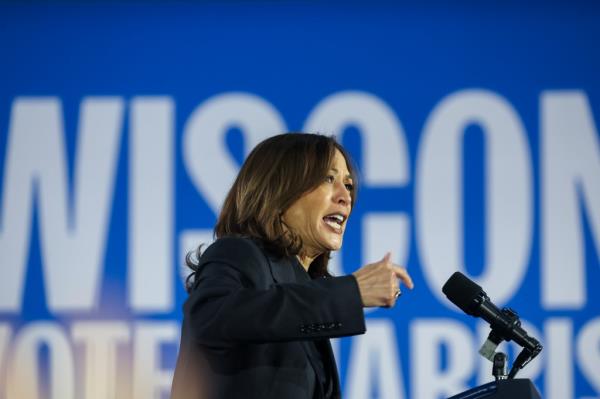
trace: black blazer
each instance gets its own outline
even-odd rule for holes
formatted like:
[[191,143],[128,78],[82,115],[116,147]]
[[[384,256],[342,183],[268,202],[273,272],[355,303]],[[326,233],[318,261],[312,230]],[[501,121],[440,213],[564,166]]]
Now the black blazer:
[[316,382],[307,345],[311,340],[325,339],[325,349],[322,353],[325,366],[333,381],[333,397],[340,397],[339,379],[328,338],[365,333],[365,321],[358,287],[354,276],[321,278],[300,283],[295,282],[292,259],[274,257],[250,239],[234,237],[218,239],[203,253],[192,291],[183,307],[184,313],[181,342],[172,388],[172,399],[261,398],[309,399],[314,397],[308,387]]

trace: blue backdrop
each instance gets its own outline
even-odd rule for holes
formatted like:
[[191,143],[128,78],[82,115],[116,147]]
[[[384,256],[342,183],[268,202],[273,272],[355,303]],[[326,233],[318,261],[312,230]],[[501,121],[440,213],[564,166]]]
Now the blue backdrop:
[[[518,309],[527,330],[544,344],[545,350],[521,374],[533,379],[544,398],[591,398],[600,396],[600,149],[599,6],[581,2],[531,6],[432,3],[428,5],[284,3],[124,3],[0,5],[0,398],[167,398],[178,346],[185,269],[181,267],[184,254],[200,242],[209,242],[219,206],[245,155],[259,140],[284,131],[301,130],[333,134],[350,150],[361,170],[361,192],[347,230],[343,249],[333,257],[332,268],[338,275],[351,272],[391,251],[395,261],[408,267],[417,288],[403,295],[395,308],[367,311],[368,334],[334,342],[345,398],[442,398],[491,379],[491,364],[476,353],[487,334],[487,327],[454,308],[441,293],[441,286],[454,270],[461,270],[482,285],[497,304]],[[512,361],[517,348],[505,347]]]

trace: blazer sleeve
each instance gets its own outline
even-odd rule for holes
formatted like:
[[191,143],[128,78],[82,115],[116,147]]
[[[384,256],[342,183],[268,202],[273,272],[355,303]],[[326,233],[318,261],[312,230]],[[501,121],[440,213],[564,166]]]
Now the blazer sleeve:
[[252,342],[256,343],[329,338],[365,333],[366,329],[359,289],[354,276],[322,278],[300,283],[265,284],[270,277],[264,254],[251,241],[237,238],[232,248],[231,242],[223,244],[218,241],[206,250],[201,262],[201,268],[196,277],[194,288],[184,306],[184,313],[194,340],[204,345],[215,345],[240,342]]

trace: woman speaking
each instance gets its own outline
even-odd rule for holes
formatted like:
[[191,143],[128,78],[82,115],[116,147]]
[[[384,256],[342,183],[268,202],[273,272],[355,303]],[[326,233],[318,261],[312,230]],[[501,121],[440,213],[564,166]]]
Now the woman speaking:
[[271,398],[292,399],[339,398],[341,394],[338,376],[329,338],[365,333],[364,307],[393,307],[400,293],[399,281],[412,288],[412,281],[405,269],[393,264],[388,253],[378,262],[364,266],[351,275],[332,278],[327,269],[330,252],[341,248],[344,231],[356,198],[356,175],[348,154],[333,138],[314,134],[290,133],[272,137],[260,143],[248,156],[226,198],[215,228],[216,241],[202,252],[198,248],[196,260],[188,256],[187,263],[194,271],[188,280],[189,297],[185,303],[181,342],[172,388],[172,399],[200,399]]

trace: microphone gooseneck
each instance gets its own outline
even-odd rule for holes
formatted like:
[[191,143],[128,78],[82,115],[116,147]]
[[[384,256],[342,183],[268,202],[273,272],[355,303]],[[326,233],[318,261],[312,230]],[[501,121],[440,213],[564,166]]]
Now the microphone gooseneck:
[[499,309],[490,299],[483,288],[459,272],[455,272],[443,286],[442,291],[450,301],[466,313],[474,317],[480,317],[490,324],[492,331],[489,339],[495,344],[491,352],[481,353],[486,357],[491,358],[493,351],[501,340],[508,341],[512,340],[523,348],[523,352],[519,355],[512,368],[509,378],[513,378],[517,371],[523,367],[536,356],[540,353],[543,347],[536,339],[528,335],[526,331],[521,327],[521,322],[516,312],[509,308]]

